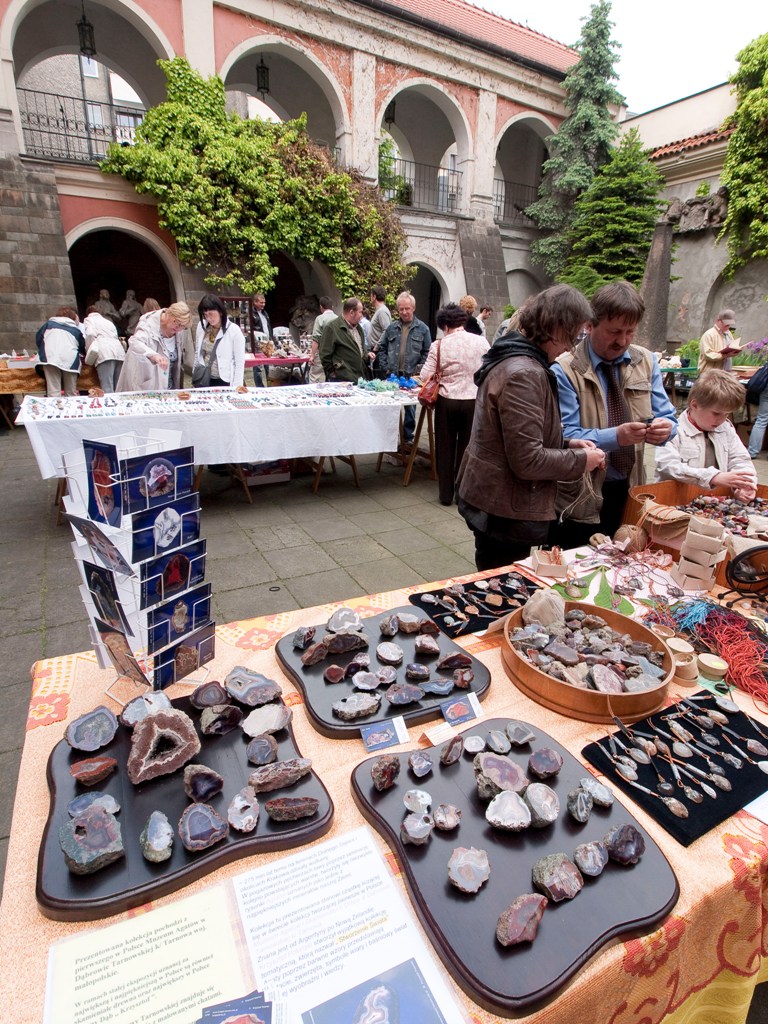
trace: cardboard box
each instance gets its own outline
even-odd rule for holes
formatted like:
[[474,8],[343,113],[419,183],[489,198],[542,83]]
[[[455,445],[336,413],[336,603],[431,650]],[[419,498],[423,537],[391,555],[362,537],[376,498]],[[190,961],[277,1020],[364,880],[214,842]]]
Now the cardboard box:
[[290,463],[286,460],[276,460],[271,462],[243,465],[242,468],[246,483],[248,487],[291,480]]
[[714,578],[717,569],[713,566],[704,566],[681,557],[678,566],[678,571],[683,575],[702,580],[714,582]]
[[688,528],[689,534],[694,532],[709,537],[723,539],[725,531],[722,525],[711,520],[701,518],[696,516],[692,516]]
[[699,543],[699,538],[693,537],[689,534],[683,543],[680,550],[681,557],[702,566],[709,567],[714,571],[717,564],[725,555],[725,548],[720,546],[713,552],[701,547]]
[[711,589],[714,583],[714,576],[707,580],[693,577],[681,573],[678,566],[673,566],[670,571],[670,575],[677,585],[684,591],[705,591]]
[[722,537],[716,537],[704,534],[700,534],[690,528],[686,536],[686,541],[689,541],[702,551],[713,554],[717,553],[725,547],[726,541],[725,535]]
[[533,571],[539,576],[563,579],[567,578],[568,568],[567,563],[554,561],[552,551],[534,546],[531,550],[531,562]]

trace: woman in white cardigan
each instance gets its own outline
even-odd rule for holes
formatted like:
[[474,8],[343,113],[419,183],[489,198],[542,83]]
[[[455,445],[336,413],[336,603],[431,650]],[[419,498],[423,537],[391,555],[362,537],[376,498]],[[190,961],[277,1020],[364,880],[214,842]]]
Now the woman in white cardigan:
[[245,339],[241,328],[228,318],[225,306],[219,297],[210,294],[203,297],[198,306],[200,322],[197,328],[195,350],[195,368],[210,364],[211,375],[208,386],[231,387],[242,387],[244,378]]

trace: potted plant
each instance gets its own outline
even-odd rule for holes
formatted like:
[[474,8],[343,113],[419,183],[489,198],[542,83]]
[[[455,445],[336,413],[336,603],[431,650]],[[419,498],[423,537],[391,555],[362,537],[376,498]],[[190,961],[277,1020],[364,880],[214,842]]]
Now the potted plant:
[[699,339],[693,339],[680,346],[676,354],[680,359],[682,367],[698,367],[699,347],[700,343]]

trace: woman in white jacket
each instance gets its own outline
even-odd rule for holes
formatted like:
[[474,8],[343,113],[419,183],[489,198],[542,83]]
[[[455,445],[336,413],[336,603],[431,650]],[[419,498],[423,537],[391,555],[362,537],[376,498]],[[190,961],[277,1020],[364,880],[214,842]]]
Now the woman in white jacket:
[[82,327],[85,338],[86,354],[85,363],[95,366],[101,388],[106,393],[115,392],[125,356],[125,350],[118,336],[117,328],[113,321],[104,316],[93,305],[88,307]]
[[195,368],[210,365],[210,380],[207,386],[232,387],[242,387],[244,378],[245,339],[241,328],[229,319],[223,301],[216,296],[210,294],[203,297],[197,307],[201,323],[197,326],[195,350]]

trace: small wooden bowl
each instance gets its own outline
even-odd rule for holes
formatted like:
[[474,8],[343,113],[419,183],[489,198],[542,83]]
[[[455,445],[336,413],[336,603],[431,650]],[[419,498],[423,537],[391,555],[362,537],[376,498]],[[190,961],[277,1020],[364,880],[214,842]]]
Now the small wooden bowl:
[[700,654],[698,657],[698,667],[701,674],[708,680],[717,682],[723,680],[728,669],[728,663],[724,660],[715,655],[709,654]]
[[662,707],[674,669],[673,657],[665,642],[644,625],[615,611],[589,607],[580,602],[566,602],[566,611],[577,609],[598,615],[613,629],[634,639],[649,643],[664,654],[662,666],[666,673],[656,687],[636,693],[608,694],[580,688],[554,678],[534,666],[519,654],[509,640],[510,633],[523,625],[522,609],[515,610],[504,621],[504,643],[501,650],[504,667],[513,683],[524,693],[537,703],[568,717],[591,722],[611,724],[615,715],[627,722],[634,722],[646,717]]
[[676,680],[683,679],[697,681],[699,674],[698,660],[695,654],[691,655],[681,655],[674,658],[674,671]]
[[675,658],[682,656],[689,656],[695,654],[695,649],[692,644],[680,637],[674,636],[665,642]]

